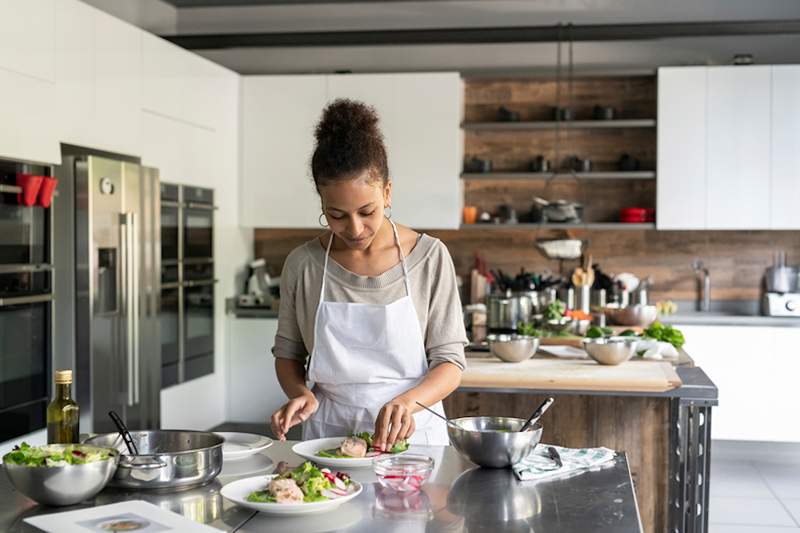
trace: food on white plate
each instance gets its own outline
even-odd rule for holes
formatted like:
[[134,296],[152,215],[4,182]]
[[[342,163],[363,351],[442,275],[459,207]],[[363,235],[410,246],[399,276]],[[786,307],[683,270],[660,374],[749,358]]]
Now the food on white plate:
[[258,503],[285,503],[289,504],[319,502],[338,498],[349,494],[349,488],[352,482],[348,474],[341,472],[334,473],[326,468],[319,469],[313,462],[307,461],[298,467],[283,473],[271,480],[265,489],[251,492],[247,497],[247,501]]
[[362,432],[345,438],[342,443],[338,448],[326,449],[318,451],[316,455],[320,457],[331,458],[355,458],[376,457],[382,454],[387,453],[395,454],[403,452],[407,450],[409,446],[407,440],[401,440],[397,442],[388,450],[379,450],[373,446],[374,440],[374,436],[367,432]]

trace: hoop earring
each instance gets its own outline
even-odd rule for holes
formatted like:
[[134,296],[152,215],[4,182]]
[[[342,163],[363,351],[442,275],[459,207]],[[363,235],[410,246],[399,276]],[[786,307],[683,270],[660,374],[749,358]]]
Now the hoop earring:
[[[391,219],[392,215],[392,208],[391,206],[387,206],[384,211],[384,216],[385,214],[386,218]],[[388,215],[386,213],[386,209],[388,209],[389,210]]]
[[319,225],[324,228],[328,228],[330,226],[326,224],[323,224],[322,220],[325,215],[324,213],[320,213],[318,220]]

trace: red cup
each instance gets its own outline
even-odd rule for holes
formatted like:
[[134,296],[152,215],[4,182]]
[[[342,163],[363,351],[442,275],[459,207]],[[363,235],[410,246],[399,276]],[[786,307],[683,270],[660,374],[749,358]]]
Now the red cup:
[[38,201],[39,205],[44,208],[49,208],[51,204],[53,195],[54,192],[58,183],[58,179],[53,177],[44,176],[39,194]]
[[35,176],[30,174],[18,173],[16,176],[16,185],[22,188],[22,192],[18,196],[18,203],[29,207],[35,205],[43,179],[43,176]]

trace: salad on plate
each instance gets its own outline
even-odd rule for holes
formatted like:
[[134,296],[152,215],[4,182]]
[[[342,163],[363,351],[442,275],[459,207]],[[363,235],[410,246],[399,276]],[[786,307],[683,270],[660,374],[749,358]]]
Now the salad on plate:
[[334,473],[328,468],[320,468],[309,460],[296,468],[287,471],[271,479],[265,489],[253,491],[246,497],[247,501],[255,503],[284,503],[288,504],[322,502],[343,497],[351,493],[352,480],[348,474],[341,472]]
[[110,449],[78,444],[60,445],[46,445],[33,447],[24,442],[19,445],[15,446],[12,451],[3,456],[3,463],[32,467],[53,467],[91,463],[108,460],[114,452]]
[[374,447],[374,436],[368,432],[363,432],[347,437],[342,441],[339,447],[335,448],[319,450],[315,455],[325,458],[339,458],[343,459],[356,458],[370,458],[379,456],[388,453],[395,454],[404,452],[408,450],[409,445],[407,440],[401,440],[397,442],[388,450],[379,450]]

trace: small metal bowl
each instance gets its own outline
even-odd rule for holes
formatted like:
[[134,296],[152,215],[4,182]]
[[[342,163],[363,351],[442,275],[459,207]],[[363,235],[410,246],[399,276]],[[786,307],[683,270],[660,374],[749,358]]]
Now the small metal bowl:
[[636,351],[636,347],[638,343],[638,339],[629,337],[610,337],[606,338],[585,338],[583,341],[584,348],[590,357],[600,364],[607,365],[618,365],[630,359]]
[[556,333],[562,333],[570,329],[573,325],[573,319],[569,317],[563,317],[559,319],[543,320],[543,328],[549,331]]
[[532,452],[541,439],[542,427],[538,422],[531,430],[523,432],[518,431],[524,424],[526,420],[518,418],[480,416],[453,419],[447,426],[450,442],[460,455],[474,463],[484,467],[499,468],[509,467],[519,462]]
[[[89,463],[59,466],[31,466],[3,463],[4,468],[11,482],[17,490],[29,498],[41,504],[55,506],[73,505],[93,497],[105,487],[116,471],[119,455],[117,450],[102,448],[111,455],[107,460],[97,461]],[[49,448],[62,450],[69,445],[51,444]],[[101,449],[98,447],[82,445],[81,448]]]
[[524,361],[532,357],[538,349],[540,340],[538,337],[513,334],[502,334],[488,336],[488,341],[491,353],[503,361],[512,363]]
[[604,311],[610,323],[622,326],[637,326],[646,327],[653,323],[659,316],[656,305],[645,305],[637,304],[621,308],[605,308]]

